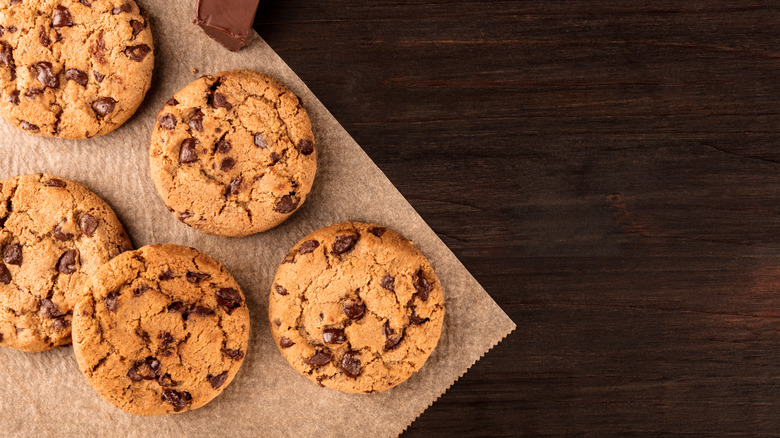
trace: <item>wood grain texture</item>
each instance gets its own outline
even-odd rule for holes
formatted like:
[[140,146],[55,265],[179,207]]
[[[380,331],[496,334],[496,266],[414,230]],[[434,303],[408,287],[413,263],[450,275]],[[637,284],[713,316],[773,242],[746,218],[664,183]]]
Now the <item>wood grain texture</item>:
[[256,18],[257,30],[303,79],[518,325],[520,329],[478,363],[408,429],[406,436],[494,436],[586,434],[776,434],[780,427],[780,122],[780,3],[735,1],[559,1],[291,1],[266,2]]

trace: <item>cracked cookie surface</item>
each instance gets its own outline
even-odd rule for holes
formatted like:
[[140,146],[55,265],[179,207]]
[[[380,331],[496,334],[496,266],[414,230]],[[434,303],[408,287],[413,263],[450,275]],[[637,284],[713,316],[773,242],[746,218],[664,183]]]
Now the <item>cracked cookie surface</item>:
[[210,234],[226,236],[243,236],[264,231],[281,223],[302,205],[311,189],[316,171],[316,154],[310,120],[298,97],[278,81],[262,73],[246,70],[234,70],[211,76],[203,76],[176,93],[161,110],[153,133],[150,151],[151,173],[160,196],[177,219],[190,226]]
[[83,283],[98,267],[123,251],[131,249],[131,243],[112,209],[99,197],[81,184],[51,175],[37,174],[10,178],[0,181],[0,275],[0,345],[30,352],[40,352],[71,343],[72,311]]
[[7,121],[31,134],[67,138],[85,138],[103,135],[119,127],[137,110],[150,86],[154,64],[153,39],[147,18],[133,0],[0,0],[0,113]]
[[216,260],[194,249],[170,244],[156,244],[122,254],[104,265],[91,277],[85,288],[85,293],[75,307],[73,326],[74,351],[80,368],[90,384],[102,397],[115,406],[132,414],[148,416],[182,412],[202,407],[224,390],[236,375],[246,353],[250,324],[248,309],[239,286],[227,270]]
[[440,337],[444,314],[442,286],[426,258],[407,240],[392,230],[373,224],[345,222],[315,231],[298,242],[287,255],[277,271],[269,298],[269,314],[271,333],[281,353],[296,370],[321,386],[352,393],[369,393],[386,390],[400,384],[421,368],[435,347]]

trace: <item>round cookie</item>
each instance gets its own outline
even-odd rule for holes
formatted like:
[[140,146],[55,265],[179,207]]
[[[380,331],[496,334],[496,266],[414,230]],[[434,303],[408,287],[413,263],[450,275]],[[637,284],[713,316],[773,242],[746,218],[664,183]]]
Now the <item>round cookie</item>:
[[103,135],[122,125],[138,108],[150,86],[154,62],[152,34],[146,16],[132,0],[0,0],[0,114],[12,124],[32,134],[75,139]]
[[73,326],[74,351],[80,368],[91,386],[108,402],[129,413],[147,416],[182,412],[202,407],[223,391],[233,379],[241,365],[247,348],[250,324],[249,313],[240,287],[226,269],[216,260],[194,249],[171,244],[156,244],[122,254],[104,265],[91,277],[85,288],[85,293],[75,307]]
[[30,352],[40,352],[71,343],[72,310],[84,280],[100,266],[123,251],[131,249],[131,243],[112,209],[101,199],[81,184],[49,175],[38,174],[10,178],[0,181],[0,299],[0,345]]
[[422,367],[440,338],[444,314],[442,287],[428,261],[409,241],[390,229],[366,223],[345,222],[315,231],[296,244],[278,269],[269,298],[269,316],[272,335],[282,354],[295,369],[319,385],[349,393],[370,393],[387,390],[401,383]]
[[264,74],[246,70],[233,70],[214,76],[203,76],[176,93],[160,112],[152,137],[150,152],[151,172],[158,191],[170,211],[182,222],[206,233],[224,236],[243,236],[268,230],[281,223],[303,204],[311,188],[316,172],[316,155],[310,121],[298,98],[281,83]]

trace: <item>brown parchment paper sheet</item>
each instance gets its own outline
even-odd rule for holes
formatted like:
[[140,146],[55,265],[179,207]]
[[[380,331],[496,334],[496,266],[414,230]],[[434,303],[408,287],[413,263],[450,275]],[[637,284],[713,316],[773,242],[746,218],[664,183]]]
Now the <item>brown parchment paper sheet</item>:
[[[194,5],[191,0],[137,0],[150,14],[156,48],[156,69],[152,88],[138,113],[118,130],[103,137],[86,140],[49,139],[28,135],[0,120],[0,178],[45,171],[84,183],[113,206],[137,247],[157,242],[172,242],[196,248],[222,261],[242,286],[252,317],[252,330],[247,357],[235,380],[223,393],[204,408],[182,414],[159,417],[137,417],[112,407],[93,391],[79,371],[71,347],[38,354],[28,354],[0,347],[0,435],[29,436],[329,436],[396,436],[453,384],[474,362],[515,328],[513,323],[290,68],[256,34],[239,53],[231,53],[206,37],[191,21]],[[387,392],[369,395],[345,394],[317,386],[293,370],[279,353],[269,333],[267,314],[268,295],[276,268],[290,247],[303,236],[318,228],[345,220],[360,220],[387,225],[413,241],[430,260],[445,290],[446,316],[441,340],[425,366],[406,382]],[[244,238],[222,238],[203,234],[176,221],[156,193],[149,172],[147,151],[157,112],[173,93],[200,75],[236,68],[248,68],[268,73],[284,82],[301,98],[310,115],[315,134],[319,166],[313,191],[304,206],[282,225],[265,233]]]

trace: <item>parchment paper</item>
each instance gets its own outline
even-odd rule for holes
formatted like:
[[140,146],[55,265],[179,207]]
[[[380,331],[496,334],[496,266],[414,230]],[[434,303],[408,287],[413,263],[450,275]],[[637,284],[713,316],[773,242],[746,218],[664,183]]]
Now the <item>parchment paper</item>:
[[[153,86],[139,112],[120,129],[103,137],[78,141],[43,138],[29,135],[0,120],[0,178],[45,171],[86,184],[114,208],[137,247],[158,242],[171,242],[194,247],[222,261],[242,286],[252,317],[252,330],[247,357],[236,379],[222,394],[204,408],[182,414],[159,417],[136,417],[113,407],[92,390],[79,371],[70,346],[37,355],[0,347],[0,434],[31,436],[353,436],[397,436],[485,353],[516,327],[512,322],[303,83],[262,39],[254,35],[245,49],[232,54],[207,37],[190,22],[194,4],[189,0],[142,0],[138,3],[149,11],[155,39],[157,61]],[[279,353],[270,336],[267,315],[268,295],[276,268],[290,247],[303,236],[318,228],[345,220],[360,220],[387,225],[413,241],[430,260],[444,287],[446,314],[442,336],[437,347],[422,370],[394,389],[373,395],[345,394],[315,385],[292,369]],[[233,68],[250,68],[275,76],[296,92],[309,112],[315,132],[319,168],[313,191],[305,205],[281,226],[264,233],[240,239],[209,236],[177,222],[159,199],[149,174],[147,152],[156,114],[173,93],[202,74],[213,74]]]

